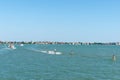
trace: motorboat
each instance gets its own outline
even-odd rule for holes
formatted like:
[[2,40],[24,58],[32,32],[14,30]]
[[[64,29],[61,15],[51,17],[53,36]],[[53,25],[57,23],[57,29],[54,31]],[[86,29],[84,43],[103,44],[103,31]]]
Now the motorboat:
[[24,44],[20,44],[20,46],[24,46]]
[[10,44],[7,46],[11,49],[16,49],[14,45],[15,44]]

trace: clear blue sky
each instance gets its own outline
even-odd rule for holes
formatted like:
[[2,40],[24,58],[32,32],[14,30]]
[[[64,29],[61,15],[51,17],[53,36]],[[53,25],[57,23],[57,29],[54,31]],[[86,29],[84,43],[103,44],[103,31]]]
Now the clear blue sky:
[[0,0],[0,40],[5,41],[32,41],[73,41],[92,42],[111,42],[120,41],[120,0]]

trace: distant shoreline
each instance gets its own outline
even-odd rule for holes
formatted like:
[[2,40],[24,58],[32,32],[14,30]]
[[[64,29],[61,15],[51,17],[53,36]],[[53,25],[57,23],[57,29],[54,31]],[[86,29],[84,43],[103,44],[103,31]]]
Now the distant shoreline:
[[18,41],[20,42],[16,41],[0,41],[0,44],[8,44],[12,43],[17,44],[63,44],[76,45],[120,45],[120,42],[111,42],[107,43],[93,42],[94,43],[90,42],[59,42],[45,41]]

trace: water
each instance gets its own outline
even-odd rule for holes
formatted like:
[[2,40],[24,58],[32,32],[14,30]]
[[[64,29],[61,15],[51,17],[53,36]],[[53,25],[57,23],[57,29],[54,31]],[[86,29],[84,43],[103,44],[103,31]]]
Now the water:
[[[119,73],[120,75],[120,46],[111,46],[91,45],[87,46],[83,45],[26,45],[22,46],[16,45],[16,49],[13,50],[6,47],[6,45],[0,45],[0,80],[120,80]],[[46,52],[50,51],[54,51],[55,48],[57,53],[58,52],[61,54],[50,54]],[[116,61],[112,61],[112,56],[114,53],[117,57],[117,59]]]

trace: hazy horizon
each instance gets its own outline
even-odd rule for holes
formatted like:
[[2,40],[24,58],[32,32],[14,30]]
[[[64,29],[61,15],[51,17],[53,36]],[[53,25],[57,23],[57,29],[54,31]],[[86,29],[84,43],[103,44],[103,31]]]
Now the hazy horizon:
[[120,1],[118,0],[68,0],[9,0],[11,1],[5,0],[1,0],[0,3],[0,29],[0,40],[3,41],[56,41],[75,42],[120,42],[120,36],[119,38],[120,30],[120,21],[120,10],[119,12],[120,4],[119,6]]

